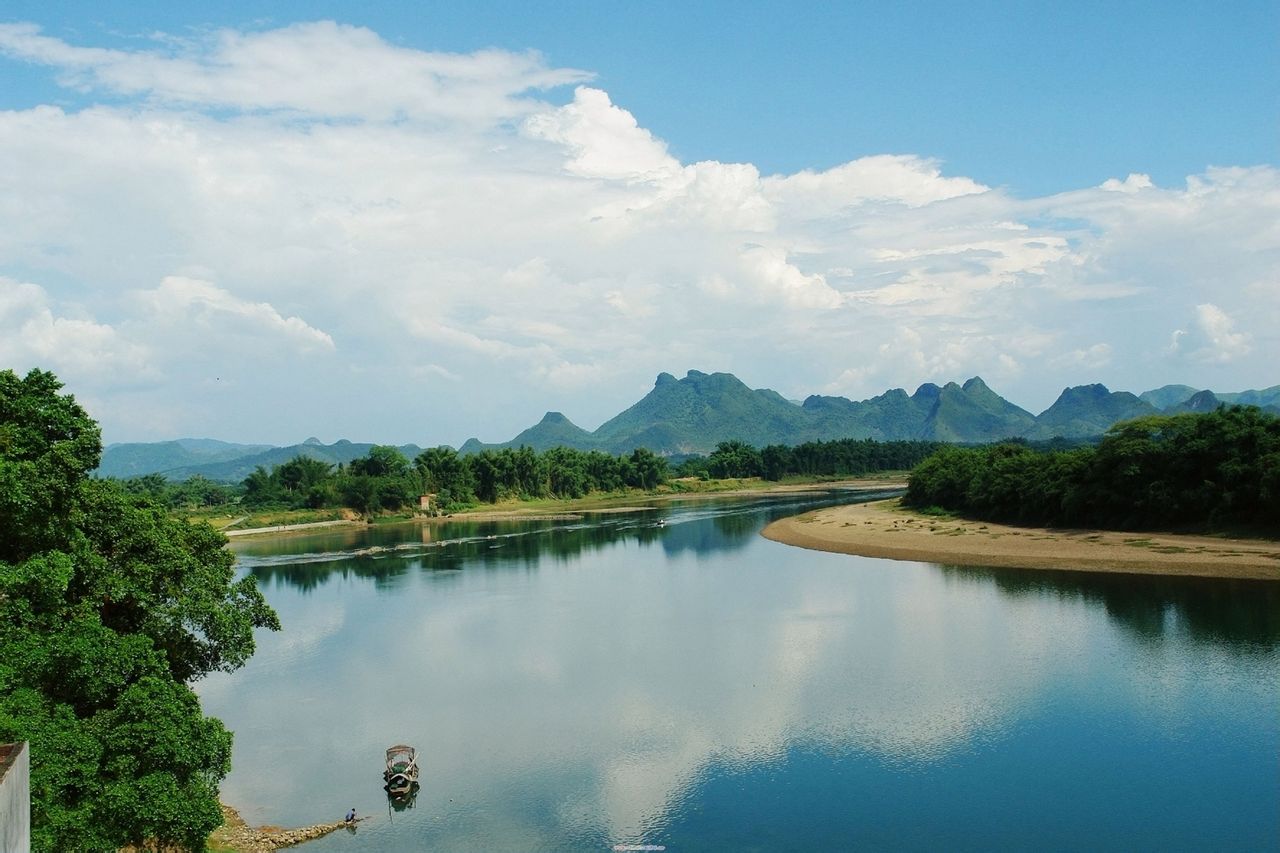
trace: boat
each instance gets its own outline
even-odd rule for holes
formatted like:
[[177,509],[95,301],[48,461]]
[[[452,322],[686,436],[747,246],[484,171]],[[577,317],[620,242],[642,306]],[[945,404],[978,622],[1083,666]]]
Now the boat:
[[390,795],[397,797],[410,795],[418,785],[419,768],[418,763],[418,753],[414,747],[402,744],[389,747],[386,751],[386,766],[384,772],[385,788]]

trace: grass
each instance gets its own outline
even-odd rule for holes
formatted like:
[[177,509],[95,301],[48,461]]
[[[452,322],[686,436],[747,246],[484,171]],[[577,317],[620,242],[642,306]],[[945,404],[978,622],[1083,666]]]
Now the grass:
[[910,510],[916,514],[932,518],[945,519],[958,519],[963,518],[959,513],[936,506],[931,506],[923,508]]
[[336,520],[350,517],[350,511],[342,508],[310,509],[267,509],[255,510],[240,508],[215,507],[211,508],[176,510],[177,514],[189,521],[202,521],[222,530],[231,530]]

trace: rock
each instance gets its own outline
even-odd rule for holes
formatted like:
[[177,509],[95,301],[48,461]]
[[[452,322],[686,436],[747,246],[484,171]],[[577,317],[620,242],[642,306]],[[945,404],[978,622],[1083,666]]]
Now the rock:
[[[293,846],[321,837],[342,828],[352,826],[343,820],[287,830],[271,827],[254,828],[247,825],[236,810],[223,804],[224,825],[213,833],[210,839],[241,853],[267,853],[281,848]],[[368,819],[361,816],[355,823]]]

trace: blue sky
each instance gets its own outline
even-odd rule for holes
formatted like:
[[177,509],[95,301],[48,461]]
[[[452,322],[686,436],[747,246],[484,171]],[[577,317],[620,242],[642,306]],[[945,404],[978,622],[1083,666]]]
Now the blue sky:
[[[37,2],[10,0],[6,19],[38,21],[48,32],[107,46],[126,46],[134,35],[214,27],[265,28],[301,20],[329,19],[369,27],[395,43],[427,50],[465,52],[490,47],[540,50],[552,64],[593,70],[602,86],[686,161],[709,159],[755,163],[766,173],[824,169],[870,153],[911,153],[942,159],[950,169],[1022,195],[1055,193],[1138,170],[1164,185],[1214,165],[1276,163],[1280,141],[1280,8],[1274,2],[1154,2],[782,3],[552,3],[536,8],[513,2],[351,4],[347,2],[178,4],[149,2]],[[29,73],[2,96],[11,104],[58,96],[44,73]]]
[[[237,440],[292,441],[310,435],[427,443],[506,438],[551,408],[590,428],[642,395],[658,371],[725,370],[794,398],[824,392],[862,398],[891,387],[983,375],[997,391],[1038,412],[1066,385],[1097,381],[1136,392],[1174,381],[1230,390],[1274,384],[1280,322],[1280,247],[1270,223],[1280,217],[1280,8],[1273,3],[704,4],[560,4],[530,12],[525,4],[306,4],[38,3],[10,0],[0,26],[0,223],[0,363],[55,368],[119,441],[202,434]],[[300,397],[288,407],[275,406],[283,383]],[[335,391],[351,402],[337,413],[323,403]]]

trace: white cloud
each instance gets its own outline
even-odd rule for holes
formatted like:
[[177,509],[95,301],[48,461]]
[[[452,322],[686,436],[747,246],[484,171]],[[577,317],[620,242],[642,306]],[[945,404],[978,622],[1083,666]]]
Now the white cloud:
[[850,207],[873,202],[889,202],[916,207],[964,195],[986,192],[988,188],[968,178],[943,176],[939,162],[908,155],[877,155],[862,158],[822,172],[805,170],[789,176],[776,176],[767,180],[766,193],[780,203],[803,209],[806,215],[816,218],[840,214]]
[[490,50],[467,54],[428,53],[391,45],[369,29],[322,21],[260,32],[218,31],[190,39],[164,39],[146,52],[77,47],[44,35],[32,24],[0,24],[0,50],[13,57],[58,68],[63,83],[83,91],[103,90],[114,94],[141,96],[176,104],[255,110],[287,110],[328,117],[462,119],[514,118],[535,108],[523,94],[590,79],[591,75],[572,69],[549,69],[538,54]]
[[1105,343],[1098,343],[1085,348],[1073,350],[1054,358],[1051,363],[1056,366],[1071,369],[1079,368],[1092,369],[1101,368],[1111,363],[1113,350],[1112,345]]
[[1235,331],[1235,321],[1213,303],[1196,305],[1194,318],[1186,329],[1175,330],[1171,337],[1171,350],[1175,355],[1212,364],[1226,364],[1250,352],[1250,334]]
[[1099,187],[1104,190],[1127,193],[1133,193],[1152,188],[1154,185],[1149,176],[1145,174],[1131,173],[1122,181],[1112,178],[1107,180]]
[[[368,30],[322,22],[257,32],[222,31],[110,50],[72,45],[20,24],[0,26],[0,55],[45,65],[100,104],[72,111],[50,106],[0,112],[0,275],[39,284],[47,312],[4,352],[14,359],[76,333],[112,358],[84,357],[77,393],[98,392],[117,371],[94,366],[154,355],[151,397],[131,402],[136,411],[182,410],[165,428],[258,440],[295,439],[319,431],[308,419],[336,419],[327,432],[365,439],[455,443],[474,433],[506,439],[551,407],[590,427],[635,401],[659,371],[726,369],[795,398],[825,388],[854,396],[980,374],[1028,409],[1037,395],[1090,380],[1136,391],[1168,381],[1208,384],[1198,371],[1230,365],[1237,386],[1275,383],[1264,352],[1280,347],[1280,170],[1270,166],[1208,169],[1181,187],[1158,187],[1142,174],[1045,198],[1020,200],[909,153],[866,157],[822,171],[763,177],[753,163],[680,162],[663,139],[579,71],[554,68],[533,53],[438,54],[394,45]],[[343,399],[341,408],[261,406],[284,380],[305,400]],[[568,104],[551,105],[537,95],[554,86],[577,86]],[[398,370],[423,380],[432,394],[403,395]],[[190,402],[201,382],[217,382],[208,410]],[[1178,313],[1193,305],[1217,305],[1221,318]]]
[[138,293],[137,298],[148,313],[148,322],[180,329],[184,335],[193,327],[209,332],[245,335],[259,339],[275,337],[303,351],[318,348],[334,350],[334,343],[330,335],[309,325],[296,316],[284,317],[270,303],[245,301],[206,281],[169,275],[154,289]]
[[612,104],[607,93],[595,88],[579,87],[572,103],[553,111],[533,115],[525,121],[525,130],[532,137],[564,145],[571,154],[564,167],[571,173],[582,177],[639,182],[666,183],[682,173],[681,164],[668,154],[666,145],[638,125],[631,113]]
[[36,367],[57,372],[63,379],[108,387],[118,387],[154,377],[147,348],[125,337],[110,325],[99,323],[87,317],[58,315],[46,291],[41,287],[0,276],[0,365],[22,371]]

